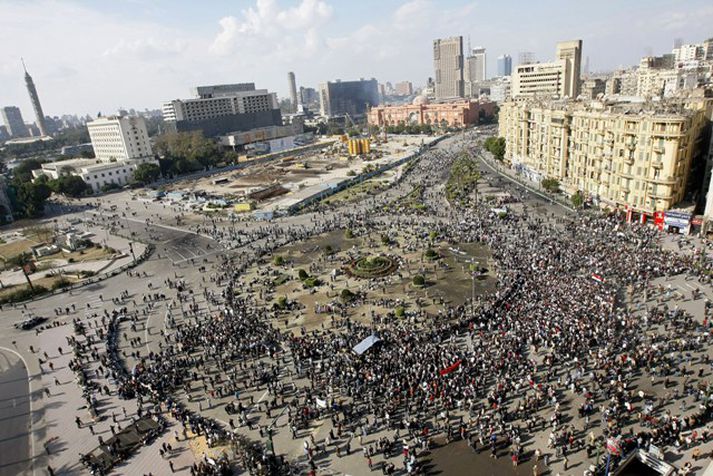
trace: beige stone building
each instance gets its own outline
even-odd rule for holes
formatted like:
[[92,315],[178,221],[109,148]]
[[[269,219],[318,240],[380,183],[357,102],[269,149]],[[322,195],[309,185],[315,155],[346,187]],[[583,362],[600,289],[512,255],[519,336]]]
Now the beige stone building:
[[604,104],[596,101],[574,102],[560,101],[538,102],[530,100],[502,104],[499,111],[500,135],[506,139],[506,159],[513,167],[535,181],[550,177],[558,179],[564,192],[571,195],[578,191],[602,206],[620,209],[630,207],[635,211],[647,215],[670,209],[684,199],[693,160],[704,151],[704,131],[707,123],[706,108],[710,109],[710,102],[699,100],[685,104],[681,102],[675,104],[629,103]]

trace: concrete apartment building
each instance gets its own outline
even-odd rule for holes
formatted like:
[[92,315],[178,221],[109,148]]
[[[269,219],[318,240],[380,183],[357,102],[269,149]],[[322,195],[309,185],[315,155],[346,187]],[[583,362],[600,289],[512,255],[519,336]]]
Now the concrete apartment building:
[[580,89],[580,95],[585,99],[597,99],[599,94],[604,94],[606,89],[606,80],[599,78],[590,78],[582,82]]
[[637,92],[637,71],[634,67],[629,69],[615,71],[606,81],[605,88],[605,94],[607,95],[636,96]]
[[28,134],[28,129],[24,122],[20,109],[14,106],[2,107],[2,116],[8,135],[13,138],[17,138],[26,137]]
[[582,40],[578,40],[559,42],[556,49],[557,58],[554,62],[546,63],[531,63],[518,65],[512,79],[512,94],[513,98],[526,97],[559,98],[567,97],[576,98],[579,93],[579,82],[581,66]]
[[463,40],[462,36],[442,39],[437,39],[433,41],[433,53],[435,77],[435,95],[436,99],[444,99],[460,97],[464,97],[465,93],[464,78],[464,59]]
[[324,83],[319,85],[320,108],[321,116],[328,117],[342,116],[348,114],[353,117],[363,116],[368,112],[368,108],[378,105],[380,101],[379,89],[377,80],[373,78],[368,80],[361,79],[357,81],[343,81],[339,80]]
[[409,96],[413,95],[413,84],[409,81],[403,81],[395,84],[394,88],[396,95],[401,96]]
[[193,89],[195,98],[174,100],[163,103],[162,112],[168,129],[177,132],[200,130],[209,137],[237,131],[243,131],[262,127],[283,125],[276,94],[264,89],[257,90],[252,82],[251,83],[199,86]]
[[706,125],[706,108],[710,108],[710,103],[701,102],[688,104],[620,103],[545,101],[526,100],[501,104],[499,114],[499,134],[506,139],[506,161],[529,178],[538,182],[547,177],[556,177],[565,193],[572,194],[579,191],[599,205],[617,209],[629,208],[644,215],[651,216],[656,212],[669,210],[684,199],[693,160],[704,150],[702,142]]
[[42,175],[55,179],[62,175],[67,174],[79,176],[88,184],[95,193],[111,187],[120,187],[126,185],[132,180],[134,171],[141,163],[157,163],[153,156],[145,122],[143,117],[117,116],[99,118],[87,123],[88,130],[95,155],[95,159],[73,159],[42,164],[42,168],[32,172],[35,177]]
[[[699,44],[688,44],[675,47],[672,52],[658,56],[647,56],[642,58],[637,69],[630,70],[630,74],[634,74],[636,79],[635,92],[627,91],[630,95],[652,98],[666,98],[675,96],[711,83],[713,76],[713,39],[708,39]],[[611,86],[607,85],[607,94],[615,92],[618,86],[617,82],[622,82],[616,73],[610,80]]]

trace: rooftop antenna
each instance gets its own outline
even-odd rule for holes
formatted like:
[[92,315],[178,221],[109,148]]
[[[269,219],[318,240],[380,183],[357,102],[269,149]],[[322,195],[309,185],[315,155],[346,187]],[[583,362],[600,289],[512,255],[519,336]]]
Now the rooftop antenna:
[[471,39],[470,35],[468,35],[468,39],[467,46],[468,55],[472,54],[471,43]]
[[24,58],[21,57],[21,64],[22,62],[24,72],[27,74],[27,71],[26,66],[24,62]]

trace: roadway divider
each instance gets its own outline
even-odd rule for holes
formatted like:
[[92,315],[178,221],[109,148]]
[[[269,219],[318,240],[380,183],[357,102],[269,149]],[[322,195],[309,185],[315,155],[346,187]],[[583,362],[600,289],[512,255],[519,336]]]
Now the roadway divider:
[[287,212],[288,215],[294,215],[303,209],[339,192],[370,179],[387,171],[400,166],[418,157],[424,152],[449,136],[443,135],[424,145],[416,152],[395,161],[387,163],[372,171],[358,175],[352,178],[344,180],[333,186],[315,193],[288,207]]

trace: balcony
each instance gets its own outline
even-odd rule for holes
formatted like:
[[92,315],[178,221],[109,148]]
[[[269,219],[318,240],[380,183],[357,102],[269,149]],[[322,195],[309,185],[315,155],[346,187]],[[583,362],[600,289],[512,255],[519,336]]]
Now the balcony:
[[665,176],[667,177],[660,177],[656,178],[648,177],[646,179],[647,182],[655,184],[670,185],[675,185],[677,182],[675,178],[670,176]]
[[651,166],[656,169],[662,169],[664,164],[663,163],[663,162],[659,160],[656,160],[651,163]]
[[618,173],[619,176],[626,179],[632,179],[634,178],[634,174],[633,171],[622,171]]
[[672,191],[658,191],[654,193],[649,192],[651,193],[647,194],[652,198],[657,199],[670,199],[672,195]]

